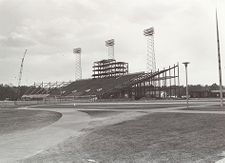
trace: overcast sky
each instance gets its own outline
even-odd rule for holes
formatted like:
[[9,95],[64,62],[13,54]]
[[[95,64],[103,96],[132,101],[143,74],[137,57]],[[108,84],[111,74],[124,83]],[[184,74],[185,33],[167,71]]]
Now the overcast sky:
[[[22,85],[36,82],[65,81],[74,80],[74,76],[75,70],[73,48],[82,47],[82,68],[83,78],[90,78],[92,73],[92,63],[98,60],[107,59],[107,50],[104,41],[113,38],[115,39],[115,58],[119,61],[124,61],[129,63],[129,72],[146,71],[146,39],[143,35],[143,30],[154,25],[155,31],[155,51],[157,68],[167,67],[179,62],[181,67],[180,72],[181,83],[184,84],[184,67],[181,63],[184,61],[190,61],[189,72],[189,84],[207,84],[218,83],[217,46],[216,42],[215,11],[216,1],[210,0],[0,0],[0,83],[17,85],[18,77],[21,60],[25,49],[29,49],[24,62],[24,68],[22,80]],[[218,0],[217,4],[218,8],[220,31],[223,80],[225,86],[225,18],[225,2],[222,0]]]

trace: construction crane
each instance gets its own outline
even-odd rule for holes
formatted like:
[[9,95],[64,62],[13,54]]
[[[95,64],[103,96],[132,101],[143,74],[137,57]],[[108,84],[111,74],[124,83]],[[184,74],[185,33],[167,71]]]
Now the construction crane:
[[19,75],[18,84],[18,98],[20,94],[20,88],[22,76],[23,69],[23,65],[25,57],[27,53],[27,49],[26,48],[21,62],[21,63]]

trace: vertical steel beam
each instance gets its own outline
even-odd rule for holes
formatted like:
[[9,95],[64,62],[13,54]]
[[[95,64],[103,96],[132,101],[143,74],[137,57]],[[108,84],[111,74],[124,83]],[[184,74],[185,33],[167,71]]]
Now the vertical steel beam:
[[175,64],[174,66],[174,96],[176,97],[177,96],[176,89],[176,70],[177,66]]

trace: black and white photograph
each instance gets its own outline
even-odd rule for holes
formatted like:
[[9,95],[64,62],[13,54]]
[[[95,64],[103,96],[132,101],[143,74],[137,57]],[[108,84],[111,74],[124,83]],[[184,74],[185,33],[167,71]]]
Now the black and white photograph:
[[225,163],[225,0],[220,0],[0,0],[0,163]]

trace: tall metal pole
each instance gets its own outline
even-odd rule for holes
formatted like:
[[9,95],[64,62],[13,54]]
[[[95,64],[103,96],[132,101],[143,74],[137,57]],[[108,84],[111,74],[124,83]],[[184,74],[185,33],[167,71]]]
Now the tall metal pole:
[[185,64],[186,79],[186,103],[188,109],[189,107],[189,99],[188,86],[188,72],[187,67],[189,63],[190,62],[183,62],[184,66]]
[[179,93],[178,91],[179,95],[178,97],[181,97],[180,88],[180,76],[179,67],[179,63],[177,63],[177,72],[178,76],[177,74],[178,78],[178,82],[177,80],[178,84],[178,89]]
[[27,49],[26,48],[21,62],[19,76],[18,83],[18,87],[20,87],[22,77],[23,69],[23,65],[25,57],[27,53]]
[[26,48],[21,62],[19,75],[18,84],[17,98],[17,101],[20,97],[20,89],[22,76],[23,70],[23,66],[25,57],[27,53],[27,49]]
[[217,8],[216,10],[216,22],[217,36],[217,40],[218,54],[218,62],[219,76],[220,91],[220,107],[223,107],[223,97],[222,82],[222,75],[221,64],[220,49],[220,45],[219,34],[218,19],[217,12]]

